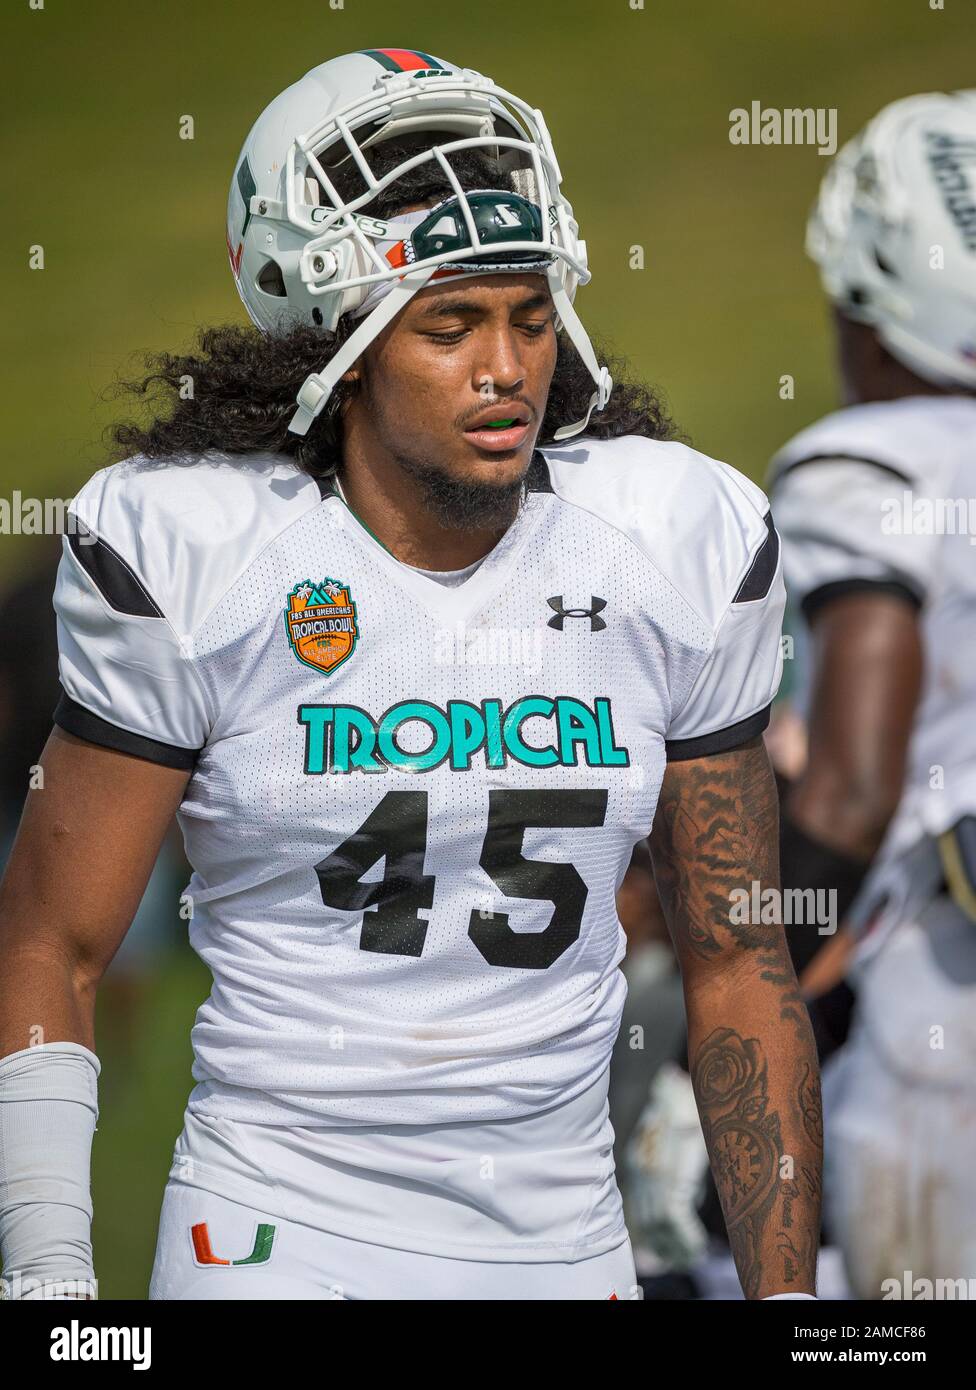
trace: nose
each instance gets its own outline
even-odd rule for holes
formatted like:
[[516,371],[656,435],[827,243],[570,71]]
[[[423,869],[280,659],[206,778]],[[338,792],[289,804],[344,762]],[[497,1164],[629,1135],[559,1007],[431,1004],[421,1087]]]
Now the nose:
[[488,392],[500,394],[511,394],[521,389],[525,383],[525,369],[521,354],[521,345],[511,325],[506,323],[488,331],[485,336],[483,352],[479,356],[474,383],[475,389],[481,394]]

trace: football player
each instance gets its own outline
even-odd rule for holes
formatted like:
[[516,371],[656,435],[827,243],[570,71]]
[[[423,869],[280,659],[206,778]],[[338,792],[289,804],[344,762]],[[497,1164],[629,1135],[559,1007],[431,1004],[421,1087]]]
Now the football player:
[[[737,472],[673,441],[647,389],[610,383],[572,306],[588,262],[541,113],[481,75],[416,51],[384,48],[323,63],[274,100],[250,131],[233,174],[228,211],[228,254],[253,329],[209,330],[197,356],[162,358],[152,378],[170,389],[171,413],[118,434],[131,456],[95,475],[75,498],[56,595],[63,695],[2,891],[0,1146],[6,1164],[0,1230],[7,1269],[54,1279],[91,1278],[87,1161],[97,1097],[91,999],[127,924],[169,819],[177,811],[192,868],[190,941],[214,976],[193,1030],[195,1082],[163,1202],[151,1297],[156,1298],[622,1298],[634,1295],[634,1267],[614,1180],[607,1069],[622,1007],[624,939],[613,902],[635,844],[649,834],[684,976],[693,1079],[747,1296],[813,1297],[820,1168],[817,1058],[780,927],[737,920],[729,901],[744,884],[777,881],[777,801],[761,737],[779,678],[782,587],[777,537],[763,492]],[[781,1179],[784,1152],[806,1179]]]
[[976,91],[914,96],[888,106],[838,155],[824,181],[807,242],[834,308],[844,408],[801,432],[774,459],[770,487],[784,546],[788,590],[809,624],[811,653],[805,700],[808,723],[807,763],[783,805],[783,886],[836,890],[836,918],[849,917],[837,940],[808,926],[788,932],[803,982],[828,1002],[821,1015],[826,1043],[844,1032],[832,983],[848,961],[856,999],[851,1035],[825,1071],[828,1225],[843,1249],[851,1285],[860,1298],[880,1298],[886,1277],[976,1277],[976,1210],[970,1164],[976,1121],[976,666],[973,656],[976,604],[974,454],[976,425]]

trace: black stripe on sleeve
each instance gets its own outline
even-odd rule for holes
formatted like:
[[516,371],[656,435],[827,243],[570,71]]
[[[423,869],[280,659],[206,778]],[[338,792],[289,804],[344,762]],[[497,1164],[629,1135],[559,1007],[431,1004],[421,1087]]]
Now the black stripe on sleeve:
[[910,487],[914,484],[912,478],[895,466],[870,457],[841,452],[820,453],[798,458],[783,467],[773,478],[773,488],[777,487],[785,476],[797,468],[809,464],[820,462],[850,462],[866,464],[892,476]]
[[708,734],[686,739],[666,740],[665,747],[668,761],[681,761],[729,751],[750,740],[763,732],[769,724],[771,704],[740,722]]
[[68,533],[68,541],[74,555],[104,598],[115,611],[134,616],[162,618],[163,614],[133,571],[117,552],[101,538],[84,540],[93,534],[79,523],[79,530]]
[[888,595],[901,599],[917,610],[921,608],[925,596],[909,583],[897,580],[874,579],[863,577],[829,582],[810,591],[801,601],[801,610],[808,624],[826,606],[834,600],[858,593]]
[[178,770],[193,771],[201,750],[178,747],[130,732],[105,720],[74,700],[63,692],[53,715],[54,723],[69,733],[86,741]]
[[766,596],[776,572],[779,555],[779,539],[773,524],[771,512],[767,512],[765,520],[768,533],[732,601],[735,604],[760,600]]

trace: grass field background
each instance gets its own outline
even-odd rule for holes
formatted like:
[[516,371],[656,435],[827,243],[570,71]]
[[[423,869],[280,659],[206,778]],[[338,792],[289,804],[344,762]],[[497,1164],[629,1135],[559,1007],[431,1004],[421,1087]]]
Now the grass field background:
[[[408,9],[389,0],[348,0],[343,9],[296,0],[182,0],[46,0],[42,11],[8,0],[0,21],[5,113],[0,139],[6,198],[2,352],[7,443],[0,459],[0,495],[69,496],[106,459],[100,436],[120,408],[104,395],[117,373],[135,373],[144,351],[186,345],[198,325],[244,318],[227,266],[223,222],[228,182],[246,129],[267,100],[318,60],[363,47],[407,45],[477,68],[543,107],[595,273],[576,304],[589,329],[629,356],[636,370],[665,389],[678,421],[698,446],[760,478],[774,447],[836,402],[827,319],[815,273],[801,253],[805,215],[827,164],[814,147],[732,146],[728,112],[757,100],[767,107],[836,107],[841,143],[883,103],[910,92],[973,85],[976,20],[968,0],[946,0],[942,11],[923,0],[819,0],[788,6],[761,0],[652,0],[640,11],[623,0],[495,0],[490,6],[423,0]],[[95,1153],[96,1250],[103,1297],[144,1298],[159,1200],[189,1083],[188,1027],[208,985],[205,973],[186,952],[174,951],[152,977],[126,1085],[112,1086],[112,1047],[103,1050],[103,1109]],[[38,541],[0,536],[0,585],[31,566]],[[45,269],[28,270],[28,247],[44,246]],[[795,400],[779,399],[779,379],[795,377]],[[629,269],[630,247],[644,247],[645,270]],[[194,117],[195,139],[178,138],[184,115]]]

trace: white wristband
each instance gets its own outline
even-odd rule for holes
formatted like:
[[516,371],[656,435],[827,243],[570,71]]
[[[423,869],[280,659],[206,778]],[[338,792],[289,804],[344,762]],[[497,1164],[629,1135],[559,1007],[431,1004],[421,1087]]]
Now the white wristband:
[[786,1300],[812,1300],[817,1301],[816,1295],[805,1293],[782,1293],[775,1295],[765,1296],[761,1301]]
[[90,1297],[89,1284],[92,1279],[90,1167],[91,1146],[97,1118],[97,1080],[101,1065],[92,1051],[74,1042],[55,1042],[24,1049],[0,1059],[0,1256],[3,1262],[3,1294],[9,1298],[65,1297],[64,1284],[79,1290],[74,1296]]

